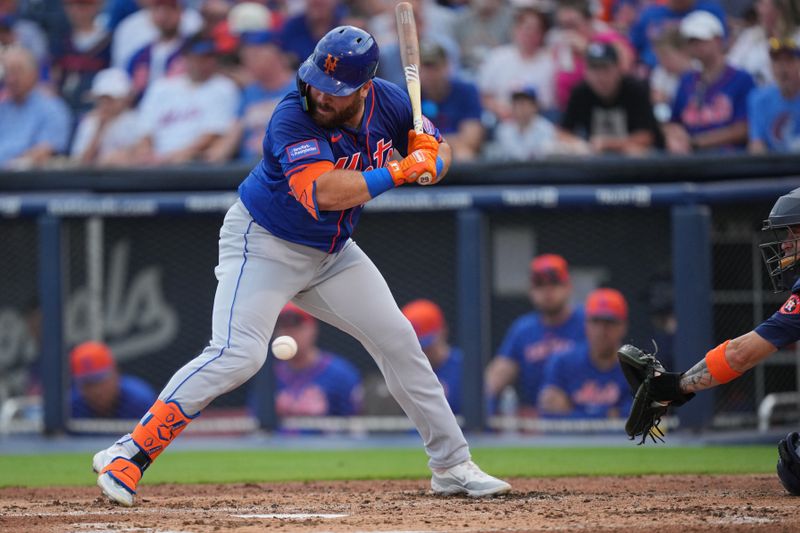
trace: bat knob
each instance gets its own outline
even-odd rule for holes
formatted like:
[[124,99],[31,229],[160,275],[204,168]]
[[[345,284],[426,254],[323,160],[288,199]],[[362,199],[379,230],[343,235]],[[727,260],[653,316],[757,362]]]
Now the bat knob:
[[429,173],[427,172],[422,174],[422,175],[418,177],[417,182],[420,185],[430,185],[434,183],[433,176]]

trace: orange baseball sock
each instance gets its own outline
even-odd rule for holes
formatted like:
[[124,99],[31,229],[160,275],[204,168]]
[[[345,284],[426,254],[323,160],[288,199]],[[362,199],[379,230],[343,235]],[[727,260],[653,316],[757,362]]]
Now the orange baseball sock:
[[142,420],[137,425],[131,435],[132,439],[147,456],[150,461],[155,460],[163,451],[185,428],[192,419],[184,415],[177,403],[173,401],[165,402],[157,400]]

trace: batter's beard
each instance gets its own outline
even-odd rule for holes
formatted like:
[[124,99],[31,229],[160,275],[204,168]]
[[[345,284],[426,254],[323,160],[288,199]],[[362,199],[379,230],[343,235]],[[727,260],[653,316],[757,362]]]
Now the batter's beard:
[[343,125],[349,122],[360,114],[362,110],[363,99],[357,98],[347,107],[334,115],[330,115],[322,116],[319,112],[317,103],[310,97],[308,101],[309,107],[309,112],[315,123],[324,128],[329,129],[335,128]]

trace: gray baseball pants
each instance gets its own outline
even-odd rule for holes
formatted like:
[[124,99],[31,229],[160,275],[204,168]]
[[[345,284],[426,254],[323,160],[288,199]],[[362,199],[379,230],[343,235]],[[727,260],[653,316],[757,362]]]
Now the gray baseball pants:
[[275,324],[281,309],[290,300],[312,315],[355,337],[373,357],[386,380],[389,390],[415,425],[423,440],[431,468],[446,468],[470,459],[468,446],[445,397],[443,390],[418,342],[415,332],[398,307],[382,275],[362,250],[351,240],[337,253],[331,254],[276,238],[255,222],[240,200],[226,214],[220,233],[218,266],[215,271],[218,282],[213,311],[211,341],[201,354],[176,372],[158,397],[163,401],[176,401],[187,415],[194,416],[217,397],[241,385],[257,372],[264,363]]

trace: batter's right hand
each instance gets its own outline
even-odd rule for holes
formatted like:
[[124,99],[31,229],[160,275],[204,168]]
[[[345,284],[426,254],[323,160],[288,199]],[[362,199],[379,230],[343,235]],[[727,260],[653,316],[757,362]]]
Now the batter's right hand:
[[416,182],[419,177],[428,172],[435,182],[437,174],[436,156],[425,150],[416,150],[400,161],[390,161],[386,167],[389,171],[396,187],[406,183]]

